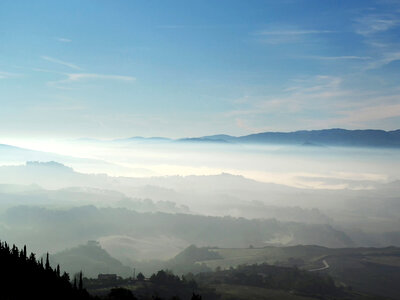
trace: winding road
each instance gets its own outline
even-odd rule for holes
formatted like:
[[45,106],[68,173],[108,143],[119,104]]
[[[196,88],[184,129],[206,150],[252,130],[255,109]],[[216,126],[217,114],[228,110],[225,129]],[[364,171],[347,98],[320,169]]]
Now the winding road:
[[323,267],[314,269],[311,269],[308,271],[312,272],[317,271],[321,271],[329,268],[330,267],[326,260],[324,260],[326,259],[322,260],[322,262],[324,265]]

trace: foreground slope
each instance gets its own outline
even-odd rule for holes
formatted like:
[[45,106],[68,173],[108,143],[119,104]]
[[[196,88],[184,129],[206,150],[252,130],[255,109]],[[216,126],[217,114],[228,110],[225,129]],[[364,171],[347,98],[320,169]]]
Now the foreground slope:
[[204,264],[213,269],[218,268],[225,269],[245,264],[261,263],[266,262],[274,265],[290,267],[296,266],[302,269],[315,273],[323,273],[331,275],[339,284],[374,295],[387,297],[391,297],[396,299],[400,298],[400,286],[395,282],[400,282],[400,248],[396,247],[378,248],[350,248],[334,249],[317,246],[294,246],[292,247],[274,247],[238,249],[231,248],[221,249],[208,249],[219,257],[204,260],[198,258],[197,263]]

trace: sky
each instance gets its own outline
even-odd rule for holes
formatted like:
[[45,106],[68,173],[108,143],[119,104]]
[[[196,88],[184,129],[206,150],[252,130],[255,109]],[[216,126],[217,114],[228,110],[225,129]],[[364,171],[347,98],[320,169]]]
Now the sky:
[[333,1],[307,0],[252,1],[220,0],[216,1],[168,0],[125,1],[79,0],[57,1],[1,0],[0,5],[0,138],[75,138],[88,137],[108,139],[135,136],[161,136],[174,138],[218,134],[243,135],[266,131],[288,131],[333,128],[361,129],[370,128],[392,130],[400,128],[400,1],[390,0]]

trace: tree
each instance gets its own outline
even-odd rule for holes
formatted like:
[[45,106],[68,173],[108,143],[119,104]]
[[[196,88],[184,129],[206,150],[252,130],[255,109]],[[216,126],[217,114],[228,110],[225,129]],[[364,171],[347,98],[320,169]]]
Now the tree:
[[27,259],[26,247],[21,251],[14,245],[10,252],[8,245],[0,243],[0,262],[1,270],[0,274],[1,292],[0,299],[37,299],[48,300],[52,299],[65,300],[75,299],[79,300],[90,299],[94,299],[84,290],[77,290],[72,288],[67,272],[61,278],[59,275],[59,266],[54,270],[50,267],[47,254],[46,265],[46,269],[44,268],[43,263],[44,256],[38,262],[33,253],[29,255],[29,259]]
[[[62,278],[64,281],[69,283],[70,281],[70,277],[68,273],[66,272],[64,272],[62,276]],[[76,281],[75,283],[75,288],[76,286]]]
[[140,272],[139,272],[136,278],[138,281],[144,281],[145,280],[145,276]]
[[82,274],[82,270],[79,274],[79,282],[78,286],[79,290],[82,290],[83,289]]
[[45,268],[46,270],[50,270],[49,255],[48,251],[47,253],[46,256],[46,261]]
[[191,300],[202,300],[202,299],[201,295],[197,294],[196,294],[193,292]]
[[123,288],[112,288],[108,296],[109,299],[116,300],[135,300],[137,299],[132,293],[130,290]]

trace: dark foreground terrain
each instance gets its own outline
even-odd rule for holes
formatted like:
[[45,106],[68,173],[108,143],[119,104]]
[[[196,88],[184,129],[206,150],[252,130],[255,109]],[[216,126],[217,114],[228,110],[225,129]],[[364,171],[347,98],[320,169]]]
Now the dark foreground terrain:
[[[51,268],[47,254],[45,259],[37,260],[34,254],[27,255],[26,246],[21,250],[4,242],[0,244],[1,284],[2,299],[147,299],[305,299],[390,299],[390,297],[380,297],[375,293],[360,292],[359,288],[354,288],[335,278],[340,274],[340,267],[336,267],[332,277],[326,270],[331,269],[331,265],[307,270],[305,262],[300,268],[296,266],[272,265],[266,263],[252,264],[244,264],[224,269],[217,267],[215,271],[203,272],[196,274],[188,273],[180,277],[167,270],[161,270],[153,274],[147,279],[140,271],[135,278],[122,278],[112,274],[100,276],[96,279],[83,278],[82,272],[74,275],[73,279],[66,273],[61,273],[60,266]],[[382,283],[388,286],[390,282],[386,282],[384,274],[391,275],[390,280],[395,290],[398,271],[389,259],[398,255],[398,249],[394,248],[364,251],[365,269],[358,270],[366,275],[356,273],[355,262],[350,258],[357,257],[353,249],[335,249],[340,254],[320,257],[323,261],[337,264],[334,257],[341,257],[349,259],[342,265],[354,267],[353,273],[346,271],[348,278],[359,277],[355,282],[360,282],[375,274],[377,282],[369,282],[371,286],[377,286],[375,292],[385,288]],[[206,260],[208,252],[212,258],[216,259],[215,252],[223,252],[227,249],[218,249],[198,248],[191,246],[175,259],[188,259],[192,256],[200,256]],[[378,274],[375,267],[368,267],[372,265],[384,265],[391,269],[381,269]],[[302,254],[306,253],[313,247],[304,247]],[[217,260],[224,260],[224,256],[220,255]],[[293,262],[297,259],[292,257],[288,262]],[[296,250],[292,247],[283,251]],[[230,249],[232,254],[237,250]],[[382,278],[378,278],[379,273]]]

